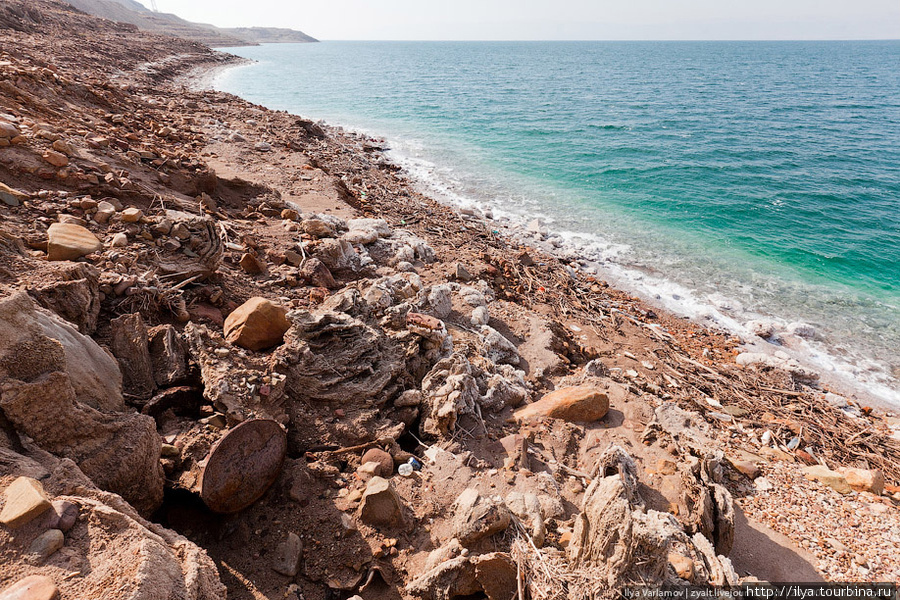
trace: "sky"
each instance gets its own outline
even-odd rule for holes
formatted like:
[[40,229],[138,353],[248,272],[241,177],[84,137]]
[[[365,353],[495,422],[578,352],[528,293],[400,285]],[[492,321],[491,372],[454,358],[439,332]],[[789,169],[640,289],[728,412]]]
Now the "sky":
[[[160,12],[171,12],[189,20],[224,26],[272,26],[296,28],[321,40],[572,40],[831,39],[900,39],[900,0],[457,0],[453,2],[430,0],[241,0],[156,0]],[[140,0],[146,6],[151,0]]]

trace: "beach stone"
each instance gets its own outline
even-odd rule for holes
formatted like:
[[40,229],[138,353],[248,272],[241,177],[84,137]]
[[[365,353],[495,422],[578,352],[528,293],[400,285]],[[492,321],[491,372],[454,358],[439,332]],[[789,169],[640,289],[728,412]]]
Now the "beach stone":
[[54,582],[50,577],[37,575],[32,575],[22,579],[0,591],[0,600],[58,600],[59,596],[59,592]]
[[50,224],[48,231],[49,240],[48,245],[48,260],[55,261],[73,260],[102,249],[102,243],[87,229],[78,225],[58,223]]
[[280,215],[283,220],[296,221],[299,219],[299,214],[297,210],[291,209],[283,209]]
[[273,570],[288,577],[293,577],[297,575],[300,569],[300,564],[303,546],[301,538],[293,532],[289,532],[287,538],[279,544],[276,550],[272,565]]
[[816,465],[802,468],[804,475],[808,480],[817,481],[832,488],[842,494],[848,494],[853,490],[844,476],[821,465]]
[[3,508],[0,512],[0,523],[10,528],[17,528],[28,523],[51,508],[51,504],[40,482],[34,479],[22,476],[16,479],[7,487],[3,494],[5,502]]
[[43,157],[45,161],[54,166],[59,168],[67,166],[69,164],[69,160],[66,155],[56,151],[52,150],[48,150],[44,152]]
[[312,285],[316,287],[321,287],[329,289],[334,289],[341,286],[335,280],[331,272],[325,264],[320,260],[316,258],[309,258],[303,265],[299,273],[302,278],[307,280]]
[[381,477],[375,476],[368,482],[359,507],[359,516],[366,523],[376,526],[393,526],[399,524],[402,519],[402,506],[399,496],[389,481]]
[[15,207],[19,205],[30,197],[26,194],[14,189],[1,182],[0,183],[0,201],[9,206]]
[[361,466],[370,463],[377,463],[378,467],[374,474],[383,478],[387,479],[393,474],[394,466],[393,456],[383,450],[376,448],[371,448],[362,455],[361,462]]
[[73,147],[67,142],[61,139],[58,139],[52,143],[52,149],[68,157],[72,157],[75,153]]
[[502,500],[481,496],[478,491],[473,488],[467,488],[457,499],[454,505],[454,516],[452,522],[452,528],[454,535],[462,545],[467,547],[484,538],[505,530],[511,524],[511,515],[509,510]]
[[253,297],[228,315],[224,324],[224,334],[227,341],[232,344],[256,351],[266,349],[281,344],[285,334],[292,325],[286,316],[286,311],[281,306],[261,297]]
[[126,247],[128,244],[128,239],[127,235],[123,232],[119,232],[114,235],[110,243],[110,247]]
[[251,275],[258,275],[266,271],[265,263],[251,253],[246,253],[242,255],[239,263],[244,272]]
[[471,280],[472,276],[470,273],[462,263],[456,263],[454,275],[456,279],[460,281],[467,282]]
[[31,561],[35,564],[40,564],[46,560],[64,545],[65,539],[63,532],[58,529],[50,529],[39,536],[30,544],[28,553]]
[[881,495],[884,489],[885,480],[883,474],[878,470],[871,470],[847,467],[841,467],[836,470],[844,477],[851,488],[857,491],[863,491],[872,493],[876,495]]
[[752,480],[757,478],[760,473],[759,467],[753,461],[739,460],[730,460],[731,464],[736,470]]
[[144,215],[142,210],[133,207],[129,207],[122,212],[121,216],[121,220],[126,223],[137,223],[142,219]]
[[312,218],[308,219],[304,219],[301,225],[303,232],[311,236],[318,238],[326,238],[333,237],[336,232],[334,227],[330,224],[318,218]]
[[692,559],[676,552],[670,552],[668,555],[668,560],[669,564],[673,569],[678,577],[687,581],[693,581],[694,575],[694,563]]
[[64,500],[56,500],[51,503],[51,509],[43,514],[40,523],[40,529],[44,530],[49,529],[58,529],[64,533],[68,532],[74,525],[79,515],[79,507],[75,503]]
[[104,224],[109,222],[112,216],[116,215],[116,208],[110,203],[106,201],[100,201],[97,206],[97,210],[94,215],[94,220],[98,223]]
[[[617,391],[618,386],[612,390],[606,391],[590,386],[574,386],[559,389],[545,395],[539,400],[515,411],[512,418],[518,421],[544,417],[555,418],[572,422],[589,422],[601,420],[608,412],[610,405],[610,392]],[[619,394],[624,398],[624,390]]]
[[516,346],[496,330],[487,325],[483,325],[480,330],[483,337],[485,348],[485,356],[496,364],[506,364],[514,366],[519,364],[521,360]]

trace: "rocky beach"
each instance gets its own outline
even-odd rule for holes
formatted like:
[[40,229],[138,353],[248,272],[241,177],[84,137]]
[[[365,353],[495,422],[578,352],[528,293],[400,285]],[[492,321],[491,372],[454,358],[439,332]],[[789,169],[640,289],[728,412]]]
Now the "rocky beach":
[[385,142],[254,104],[198,85],[211,72],[239,59],[191,42],[92,17],[54,0],[6,0],[0,11],[0,600],[57,598],[210,599],[580,599],[614,597],[631,584],[738,584],[762,581],[900,582],[900,422],[893,413],[836,393],[811,370],[785,356],[748,352],[747,341],[667,313],[583,271],[577,262],[501,232],[489,215],[436,202],[385,155]]

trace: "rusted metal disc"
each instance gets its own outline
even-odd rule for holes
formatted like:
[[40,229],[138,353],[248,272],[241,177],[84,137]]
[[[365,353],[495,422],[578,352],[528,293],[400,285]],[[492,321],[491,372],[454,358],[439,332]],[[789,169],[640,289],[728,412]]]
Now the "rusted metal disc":
[[232,513],[244,509],[258,500],[279,476],[286,453],[287,441],[285,432],[275,420],[257,419],[241,423],[230,431],[215,444],[201,473],[200,494],[207,506],[214,511],[222,513]]

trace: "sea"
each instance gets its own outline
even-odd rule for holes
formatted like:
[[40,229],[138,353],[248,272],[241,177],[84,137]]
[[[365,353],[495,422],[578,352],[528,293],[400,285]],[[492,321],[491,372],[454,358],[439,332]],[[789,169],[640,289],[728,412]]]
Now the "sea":
[[260,104],[386,139],[393,159],[430,194],[444,201],[489,212],[505,228],[543,228],[560,252],[582,256],[581,265],[623,288],[670,310],[759,342],[746,327],[753,320],[812,325],[812,338],[762,344],[772,350],[783,349],[834,379],[856,386],[900,409],[900,41],[796,42],[328,42],[225,49],[255,62],[220,73],[213,86]]

